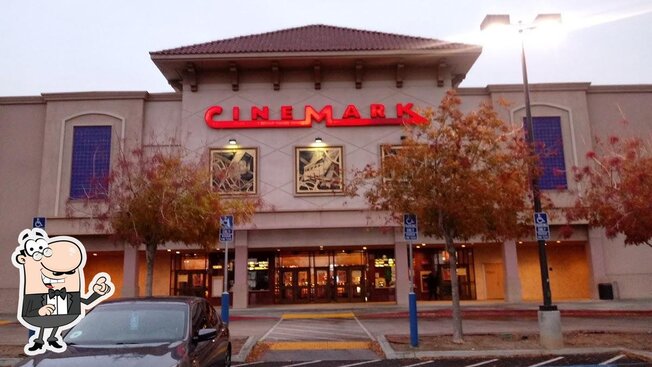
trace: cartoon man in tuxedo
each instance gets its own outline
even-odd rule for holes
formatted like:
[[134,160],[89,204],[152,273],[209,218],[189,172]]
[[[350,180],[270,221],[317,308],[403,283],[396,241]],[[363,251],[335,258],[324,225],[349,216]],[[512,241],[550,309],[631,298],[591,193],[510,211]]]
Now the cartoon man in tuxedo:
[[[86,262],[86,252],[84,246],[76,238],[65,236],[49,237],[45,231],[38,228],[23,230],[18,237],[18,246],[12,256],[12,262],[20,271],[20,291],[17,317],[19,321],[26,327],[36,332],[24,349],[26,355],[35,355],[49,350],[60,353],[66,349],[66,345],[61,338],[61,331],[70,328],[78,323],[84,315],[86,309],[90,309],[102,300],[111,296],[115,289],[108,274],[102,272],[95,275],[87,293],[83,293],[84,281],[83,268]],[[46,341],[44,339],[46,329],[52,329]]]

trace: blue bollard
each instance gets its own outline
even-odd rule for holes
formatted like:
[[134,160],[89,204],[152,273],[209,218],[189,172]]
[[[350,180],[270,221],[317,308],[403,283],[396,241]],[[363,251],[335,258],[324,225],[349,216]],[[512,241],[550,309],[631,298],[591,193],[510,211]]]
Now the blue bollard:
[[222,295],[221,300],[221,316],[224,323],[227,324],[229,323],[229,306],[230,300],[229,293],[225,291]]
[[418,347],[419,343],[418,334],[417,309],[416,294],[413,292],[409,292],[409,308],[410,330],[410,338],[412,347]]

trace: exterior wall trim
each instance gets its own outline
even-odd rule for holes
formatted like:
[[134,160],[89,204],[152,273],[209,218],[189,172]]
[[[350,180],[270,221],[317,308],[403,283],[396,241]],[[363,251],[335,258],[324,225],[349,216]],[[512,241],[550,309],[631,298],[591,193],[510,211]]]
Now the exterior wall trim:
[[[544,84],[529,84],[529,88],[530,92],[543,91],[553,92],[568,91],[588,91],[590,87],[590,83],[548,83]],[[489,84],[486,89],[491,93],[518,92],[523,92],[523,84],[517,84],[495,85]]]
[[47,102],[52,101],[67,101],[86,100],[129,99],[146,99],[149,94],[145,91],[134,92],[118,91],[116,92],[82,92],[60,93],[46,93],[42,94],[42,98]]
[[54,208],[54,215],[55,217],[59,215],[59,205],[61,194],[63,160],[65,129],[66,123],[71,120],[78,117],[88,115],[105,115],[120,120],[121,128],[119,145],[120,143],[120,151],[124,151],[124,140],[126,125],[126,121],[124,117],[112,113],[100,111],[87,111],[80,113],[74,114],[62,119],[60,134],[59,147],[56,188]]
[[0,97],[0,105],[9,105],[30,104],[41,104],[45,103],[44,97],[38,96],[18,96],[16,97]]
[[640,85],[609,85],[593,86],[589,87],[587,92],[592,94],[609,93],[652,93],[652,84],[642,84]]

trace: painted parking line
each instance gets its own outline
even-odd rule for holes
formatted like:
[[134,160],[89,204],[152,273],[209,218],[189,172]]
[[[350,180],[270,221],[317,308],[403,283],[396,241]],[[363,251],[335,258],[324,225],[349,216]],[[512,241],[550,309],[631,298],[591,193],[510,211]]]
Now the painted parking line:
[[239,367],[250,366],[258,364],[265,363],[265,361],[258,361],[254,362],[238,364],[232,364],[232,367]]
[[350,367],[359,366],[365,364],[373,363],[381,361],[381,359],[377,359],[375,360],[363,361],[361,362],[339,366],[340,367]]
[[285,320],[294,319],[316,319],[335,318],[352,319],[356,316],[351,312],[345,312],[343,313],[293,313],[283,314],[281,318]]
[[282,341],[280,342],[268,342],[266,343],[271,350],[330,350],[363,349],[371,349],[371,342],[353,341]]
[[282,317],[275,325],[262,336],[260,340],[263,341],[267,338],[269,334],[273,332],[276,328],[283,320]]
[[410,365],[404,366],[402,367],[414,367],[423,365],[427,364],[432,363],[435,361],[433,360],[428,360],[430,361],[426,361]]
[[500,359],[492,359],[490,360],[481,362],[465,366],[466,367],[476,367],[480,366],[494,362],[498,361]]
[[555,362],[564,358],[563,356],[560,356],[540,363],[529,366],[530,367],[537,367],[549,364]]
[[607,365],[620,359],[626,357],[626,355],[622,354],[621,354],[601,363],[598,364],[601,365]]
[[322,362],[321,360],[317,360],[313,361],[310,361],[299,363],[282,366],[285,367],[295,367],[300,366],[317,363]]

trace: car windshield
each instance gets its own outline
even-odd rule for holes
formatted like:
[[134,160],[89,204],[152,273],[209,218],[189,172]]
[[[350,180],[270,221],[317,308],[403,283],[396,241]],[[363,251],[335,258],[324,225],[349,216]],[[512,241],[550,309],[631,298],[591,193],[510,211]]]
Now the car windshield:
[[180,303],[149,302],[136,302],[132,303],[112,303],[99,305],[68,332],[64,341],[69,344],[93,345],[106,344],[139,344],[161,342],[170,342],[182,340],[186,335],[188,315],[188,305]]

